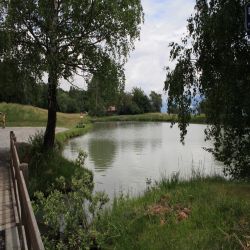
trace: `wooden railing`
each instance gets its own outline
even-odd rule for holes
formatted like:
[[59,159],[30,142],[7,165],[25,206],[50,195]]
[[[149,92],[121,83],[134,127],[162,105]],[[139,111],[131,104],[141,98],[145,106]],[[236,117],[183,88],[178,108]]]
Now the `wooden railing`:
[[10,162],[12,178],[12,182],[14,193],[13,195],[17,206],[14,206],[14,212],[18,228],[19,235],[21,247],[21,249],[42,250],[44,250],[43,241],[42,243],[41,237],[31,204],[26,184],[27,184],[28,180],[28,164],[24,163],[20,163],[19,157],[17,152],[16,143],[16,139],[15,135],[13,131],[10,132]]

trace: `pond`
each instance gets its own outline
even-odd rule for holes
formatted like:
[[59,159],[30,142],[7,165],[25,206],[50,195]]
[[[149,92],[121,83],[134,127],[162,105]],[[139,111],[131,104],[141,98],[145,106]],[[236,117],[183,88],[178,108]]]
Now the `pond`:
[[201,125],[191,124],[188,128],[188,133],[185,139],[185,145],[180,144],[180,132],[177,126],[171,128],[169,123],[113,122],[108,123],[95,123],[92,131],[85,135],[70,140],[66,145],[63,152],[64,157],[73,160],[77,158],[79,150],[84,150],[88,155],[85,166],[94,172],[95,190],[104,191],[111,197],[117,195],[121,192],[135,195],[146,189],[146,180],[156,181],[165,176],[168,177],[179,171],[182,178],[189,178],[193,170],[197,170],[205,174],[221,173],[221,164],[214,160],[213,156],[202,148],[205,147],[212,147],[211,143],[204,141],[204,133],[205,125]]

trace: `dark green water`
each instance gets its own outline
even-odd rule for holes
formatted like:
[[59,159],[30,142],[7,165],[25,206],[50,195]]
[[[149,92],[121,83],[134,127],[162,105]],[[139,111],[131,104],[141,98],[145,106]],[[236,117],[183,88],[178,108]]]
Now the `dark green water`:
[[202,147],[208,147],[212,145],[204,141],[204,129],[207,127],[203,125],[190,125],[188,129],[188,134],[185,141],[185,146],[180,143],[179,131],[177,127],[171,128],[169,123],[145,123],[127,122],[125,123],[113,122],[111,123],[97,123],[91,132],[83,136],[70,140],[66,146],[63,153],[66,158],[71,159],[75,159],[80,149],[86,151],[88,155],[85,166],[94,171],[94,178],[96,186],[96,190],[104,190],[111,196],[117,194],[121,191],[136,194],[146,189],[146,179],[158,180],[163,176],[169,176],[174,173],[179,171],[182,177],[187,178],[191,175],[192,169],[198,170],[205,174],[211,174],[220,171],[219,163],[214,160],[211,154],[205,151]]

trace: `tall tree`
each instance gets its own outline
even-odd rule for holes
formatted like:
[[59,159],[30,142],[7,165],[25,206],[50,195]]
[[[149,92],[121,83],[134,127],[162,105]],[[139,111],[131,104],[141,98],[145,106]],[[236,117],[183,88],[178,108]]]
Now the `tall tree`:
[[162,103],[162,99],[161,94],[157,94],[155,91],[151,91],[150,95],[150,99],[151,107],[152,112],[159,112],[161,111]]
[[95,115],[102,114],[106,111],[109,106],[116,105],[119,93],[121,93],[124,89],[125,75],[124,77],[123,69],[116,66],[112,60],[106,60],[98,71],[94,75],[91,80],[88,84],[89,104],[89,111]]
[[250,73],[249,69],[250,63],[250,49],[245,38],[244,21],[244,8],[246,1],[240,0],[214,0],[210,1],[204,0],[196,0],[195,13],[188,21],[188,35],[182,40],[182,44],[171,43],[171,58],[176,61],[176,66],[172,71],[168,70],[164,89],[168,90],[170,107],[173,102],[178,105],[180,123],[179,124],[182,131],[182,139],[186,132],[186,127],[190,117],[190,107],[192,99],[197,93],[201,93],[206,99],[206,107],[205,111],[208,122],[213,125],[206,132],[207,138],[214,140],[214,147],[212,151],[219,160],[223,161],[225,165],[224,172],[235,178],[246,178],[250,179],[250,124]]
[[151,109],[150,101],[148,97],[141,88],[135,87],[132,90],[132,101],[137,105],[139,109],[139,113],[146,113],[150,111]]
[[34,74],[48,73],[48,118],[44,141],[44,148],[52,148],[54,144],[56,121],[56,110],[57,104],[56,95],[60,78],[70,79],[75,74],[80,74],[87,77],[96,72],[107,59],[111,58],[117,67],[123,64],[127,56],[140,32],[140,25],[143,20],[143,12],[140,0],[113,1],[91,0],[10,0],[2,0],[0,7],[3,19],[0,19],[0,24],[10,34],[12,42],[11,51],[10,55],[17,58],[21,62],[20,66],[27,68]]

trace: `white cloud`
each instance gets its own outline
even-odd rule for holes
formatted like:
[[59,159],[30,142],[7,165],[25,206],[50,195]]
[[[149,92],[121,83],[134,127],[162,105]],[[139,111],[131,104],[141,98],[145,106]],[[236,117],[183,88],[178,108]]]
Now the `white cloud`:
[[135,49],[132,53],[125,68],[126,78],[126,90],[130,90],[135,86],[141,87],[147,94],[152,90],[159,92],[162,92],[164,86],[165,74],[164,67],[169,66],[169,51],[168,44],[173,41],[180,41],[180,39],[186,31],[186,21],[193,11],[195,0],[142,0],[145,14],[145,22],[142,28],[140,41],[137,41],[135,45]]

